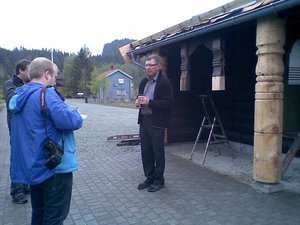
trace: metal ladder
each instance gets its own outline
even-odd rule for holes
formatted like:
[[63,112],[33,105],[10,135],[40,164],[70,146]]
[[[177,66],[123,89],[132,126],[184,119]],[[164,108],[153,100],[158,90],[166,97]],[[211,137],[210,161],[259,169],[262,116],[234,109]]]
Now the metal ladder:
[[[199,96],[201,99],[202,105],[204,112],[204,116],[196,139],[192,150],[190,159],[192,160],[193,154],[194,156],[195,148],[196,146],[199,141],[199,139],[203,130],[203,128],[208,128],[210,129],[208,137],[206,144],[204,153],[202,161],[202,164],[204,164],[209,146],[211,144],[217,144],[226,143],[230,146],[222,124],[216,108],[214,103],[212,99],[209,95],[201,95]],[[208,103],[210,108],[210,112],[207,107],[207,103]],[[216,128],[220,128],[218,133],[217,134]],[[219,154],[221,154],[220,152],[219,150]]]

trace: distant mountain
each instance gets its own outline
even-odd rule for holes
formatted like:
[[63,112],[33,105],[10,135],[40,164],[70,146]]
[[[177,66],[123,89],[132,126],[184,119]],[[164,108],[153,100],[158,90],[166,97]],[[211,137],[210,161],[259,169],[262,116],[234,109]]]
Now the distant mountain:
[[119,51],[119,48],[123,46],[133,42],[137,40],[131,39],[124,38],[126,39],[119,40],[115,40],[110,43],[105,44],[103,48],[102,57],[102,61],[109,62],[113,62],[121,64],[125,63]]

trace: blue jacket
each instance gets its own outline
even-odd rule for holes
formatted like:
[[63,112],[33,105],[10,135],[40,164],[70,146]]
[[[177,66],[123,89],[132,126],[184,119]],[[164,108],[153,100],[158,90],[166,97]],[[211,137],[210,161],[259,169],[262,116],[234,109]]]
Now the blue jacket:
[[76,147],[74,134],[73,130],[64,130],[63,133],[63,145],[62,142],[62,138],[60,139],[59,144],[62,146],[64,146],[64,154],[63,154],[61,163],[55,168],[55,172],[58,173],[68,173],[74,171],[78,169],[78,164],[76,154]]
[[56,169],[50,170],[45,166],[46,159],[43,144],[47,136],[41,111],[40,97],[42,86],[41,84],[31,82],[21,87],[16,89],[15,93],[9,103],[9,108],[12,113],[11,136],[11,171],[12,181],[16,183],[21,183],[34,185],[39,184],[54,175],[55,172],[59,173],[70,172],[78,168],[75,152],[75,142],[73,130],[79,129],[82,125],[83,120],[79,112],[75,109],[70,108],[60,97],[54,88],[47,88],[46,93],[47,114],[46,123],[48,136],[57,142],[62,142],[62,135],[64,139],[64,146],[65,152],[61,164]]

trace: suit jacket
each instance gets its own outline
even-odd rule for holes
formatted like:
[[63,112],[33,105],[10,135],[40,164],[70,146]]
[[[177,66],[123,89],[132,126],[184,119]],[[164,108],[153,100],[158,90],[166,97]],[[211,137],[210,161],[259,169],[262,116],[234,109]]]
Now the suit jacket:
[[[153,127],[163,128],[167,128],[169,124],[171,112],[173,105],[174,100],[173,97],[173,90],[172,85],[169,79],[161,74],[160,72],[159,74],[156,83],[153,100],[150,100],[148,106],[153,109],[152,110],[152,119]],[[139,86],[139,94],[143,95],[144,89],[148,81],[148,78],[144,78],[141,82]],[[141,124],[143,115],[141,114],[141,110],[139,110],[138,120],[138,124]]]
[[24,85],[23,81],[16,75],[13,75],[11,79],[7,80],[4,85],[3,90],[4,95],[7,108],[7,124],[9,129],[9,133],[11,133],[11,118],[12,116],[10,110],[9,112],[9,107],[8,105],[10,100],[13,95],[16,88]]

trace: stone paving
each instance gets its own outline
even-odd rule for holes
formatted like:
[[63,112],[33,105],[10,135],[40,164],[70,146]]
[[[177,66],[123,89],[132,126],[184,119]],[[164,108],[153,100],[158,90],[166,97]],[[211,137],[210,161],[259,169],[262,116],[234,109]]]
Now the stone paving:
[[[81,100],[67,100],[70,105],[79,109],[83,113],[88,115],[82,128],[76,132],[79,169],[74,175],[73,193],[70,213],[64,224],[69,225],[121,225],[132,224],[183,225],[246,225],[251,224],[264,225],[295,225],[300,224],[300,193],[286,191],[270,194],[259,193],[250,187],[227,176],[218,174],[198,165],[192,161],[174,154],[168,149],[166,153],[166,170],[165,175],[166,187],[158,192],[150,193],[145,190],[137,191],[137,184],[144,180],[140,156],[140,146],[116,146],[116,141],[107,141],[106,137],[118,134],[132,134],[138,132],[138,125],[136,124],[137,110],[124,108],[110,107],[85,103]],[[6,113],[4,109],[0,114],[1,123],[0,146],[0,224],[7,225],[26,225],[30,224],[31,211],[30,202],[24,205],[17,205],[11,202],[11,198],[9,194],[10,183],[9,174],[9,148],[8,131],[6,125]]]

